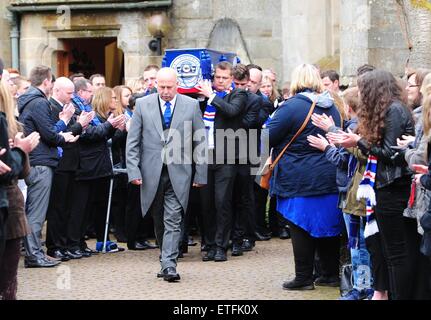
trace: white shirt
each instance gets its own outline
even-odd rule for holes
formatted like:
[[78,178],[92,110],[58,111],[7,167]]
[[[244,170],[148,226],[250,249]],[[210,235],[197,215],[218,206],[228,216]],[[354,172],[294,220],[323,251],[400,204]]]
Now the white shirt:
[[[162,100],[160,96],[159,95],[159,100],[162,114],[163,116],[166,109],[166,101]],[[169,101],[171,104],[171,114],[173,114],[176,101],[177,95],[175,95],[175,97],[170,101]]]

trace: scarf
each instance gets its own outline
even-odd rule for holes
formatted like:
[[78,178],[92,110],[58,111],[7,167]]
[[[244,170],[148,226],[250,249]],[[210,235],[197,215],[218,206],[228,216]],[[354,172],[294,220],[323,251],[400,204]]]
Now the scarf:
[[[208,147],[209,149],[213,149],[215,148],[214,137],[214,126],[216,114],[216,107],[208,103],[207,104],[203,117],[204,124],[207,131],[208,141]],[[214,90],[213,92],[219,97],[223,99],[226,96],[232,92],[235,88],[233,82],[231,86],[228,90],[219,92]]]
[[368,158],[365,172],[358,188],[357,197],[358,200],[365,198],[366,200],[366,224],[364,233],[364,237],[366,238],[375,234],[379,232],[376,219],[375,221],[374,209],[373,208],[376,204],[376,197],[374,189],[375,184],[375,180],[377,169],[377,157],[370,155]]
[[[84,100],[80,97],[79,96],[74,94],[74,95],[72,98],[73,103],[82,111],[89,112],[93,111],[92,110],[91,104],[86,104]],[[96,126],[101,124],[101,122],[97,116],[95,116],[91,122],[91,125]]]

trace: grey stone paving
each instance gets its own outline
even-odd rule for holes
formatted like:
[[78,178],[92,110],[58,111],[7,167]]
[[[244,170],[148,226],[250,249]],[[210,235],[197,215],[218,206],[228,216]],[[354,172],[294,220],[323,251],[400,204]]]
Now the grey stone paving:
[[[65,262],[56,268],[25,269],[21,258],[18,273],[18,299],[33,300],[136,300],[270,300],[334,300],[338,298],[338,288],[330,288],[316,287],[315,291],[297,292],[289,292],[281,289],[282,282],[292,277],[294,269],[292,249],[290,240],[273,239],[270,241],[258,242],[253,252],[247,252],[241,257],[231,257],[229,252],[228,261],[223,263],[201,261],[200,246],[189,247],[189,252],[179,263],[177,269],[181,276],[180,283],[169,283],[155,277],[160,267],[158,261],[159,250],[129,251],[111,253]],[[89,242],[93,247],[95,242]]]

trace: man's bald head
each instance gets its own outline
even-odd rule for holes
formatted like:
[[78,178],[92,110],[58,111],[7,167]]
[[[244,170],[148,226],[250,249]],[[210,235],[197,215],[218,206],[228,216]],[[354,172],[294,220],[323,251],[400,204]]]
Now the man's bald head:
[[163,68],[158,71],[157,76],[157,90],[162,100],[167,101],[171,101],[175,96],[177,92],[177,75],[174,69],[168,68]]
[[248,86],[249,90],[249,91],[253,93],[257,93],[259,90],[261,86],[262,82],[262,75],[263,77],[262,71],[256,68],[251,68],[250,70],[249,68],[250,78]]
[[73,82],[69,79],[65,77],[61,77],[57,79],[56,78],[53,89],[53,98],[62,103],[62,104],[66,104],[70,103],[72,97],[75,90],[75,87]]

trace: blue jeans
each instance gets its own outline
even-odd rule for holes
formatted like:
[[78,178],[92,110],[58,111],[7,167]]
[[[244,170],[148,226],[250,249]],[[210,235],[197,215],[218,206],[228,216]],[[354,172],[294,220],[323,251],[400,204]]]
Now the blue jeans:
[[[364,289],[368,289],[372,287],[373,281],[371,270],[371,266],[370,255],[366,247],[364,235],[364,223],[365,217],[361,217],[360,223],[359,240],[359,249],[350,249],[351,256],[351,260],[353,272],[353,288],[359,291],[363,291]],[[351,215],[345,213],[343,214],[346,226],[347,231],[348,235],[350,231],[350,219]]]

